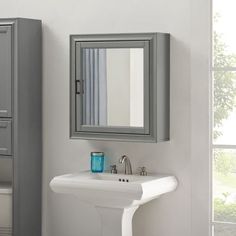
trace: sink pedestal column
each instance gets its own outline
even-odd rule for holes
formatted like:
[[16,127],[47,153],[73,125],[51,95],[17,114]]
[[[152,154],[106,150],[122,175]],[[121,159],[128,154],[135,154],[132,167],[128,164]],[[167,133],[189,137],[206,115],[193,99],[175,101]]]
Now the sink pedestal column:
[[101,236],[132,236],[132,219],[134,214],[138,207],[127,208],[121,209],[123,208],[115,208],[97,207],[96,205],[96,208],[99,213],[101,217],[102,227],[102,231]]

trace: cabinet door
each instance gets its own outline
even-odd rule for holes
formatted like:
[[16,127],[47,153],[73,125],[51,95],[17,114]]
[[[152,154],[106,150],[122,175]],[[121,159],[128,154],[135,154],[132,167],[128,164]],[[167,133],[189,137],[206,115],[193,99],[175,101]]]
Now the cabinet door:
[[11,117],[11,95],[12,85],[12,51],[11,46],[12,42],[11,31],[11,26],[1,26],[0,24],[0,117]]
[[11,148],[12,144],[11,139],[12,139],[11,130],[11,120],[0,120],[0,155],[11,155],[12,152]]

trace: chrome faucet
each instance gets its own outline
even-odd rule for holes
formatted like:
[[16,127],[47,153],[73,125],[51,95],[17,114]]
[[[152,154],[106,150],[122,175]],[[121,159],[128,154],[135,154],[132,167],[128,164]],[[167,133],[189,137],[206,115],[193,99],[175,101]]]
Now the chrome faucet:
[[128,156],[124,155],[120,158],[119,162],[122,164],[125,163],[125,174],[128,175],[132,175],[132,169],[130,159],[129,160]]

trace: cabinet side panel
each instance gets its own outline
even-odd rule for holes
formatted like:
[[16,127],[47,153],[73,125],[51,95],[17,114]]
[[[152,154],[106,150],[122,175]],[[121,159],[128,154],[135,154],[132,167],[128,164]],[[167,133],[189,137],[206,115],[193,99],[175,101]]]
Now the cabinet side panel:
[[17,95],[14,100],[15,108],[14,112],[15,116],[15,121],[14,164],[14,193],[14,236],[41,236],[41,199],[42,147],[42,114],[41,110],[42,76],[41,24],[41,22],[36,20],[21,19],[17,19],[17,70],[16,85]]
[[157,34],[157,115],[157,142],[166,141],[170,139],[170,35],[168,34]]

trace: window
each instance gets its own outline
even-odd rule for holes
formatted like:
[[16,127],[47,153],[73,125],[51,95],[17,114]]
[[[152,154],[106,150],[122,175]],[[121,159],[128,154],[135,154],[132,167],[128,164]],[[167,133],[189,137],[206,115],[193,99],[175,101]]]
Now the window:
[[213,0],[213,35],[212,39],[213,43],[213,59],[212,63],[213,93],[213,116],[212,135],[213,139],[212,143],[213,167],[213,236],[236,236],[236,30],[234,26],[236,22],[236,0]]

